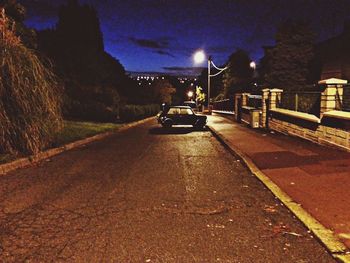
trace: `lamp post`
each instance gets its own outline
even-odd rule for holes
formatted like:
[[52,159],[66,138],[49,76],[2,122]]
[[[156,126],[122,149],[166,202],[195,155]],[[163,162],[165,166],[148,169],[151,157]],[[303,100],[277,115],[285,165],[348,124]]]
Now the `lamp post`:
[[[210,107],[210,97],[211,81],[211,77],[214,77],[220,74],[224,71],[228,69],[228,67],[220,68],[215,65],[213,61],[211,56],[208,56],[208,95],[207,93],[208,99],[208,110]],[[200,64],[204,62],[206,56],[203,50],[198,50],[194,55],[194,60],[196,64]],[[211,66],[212,66],[219,71],[218,72],[214,74],[211,74]]]
[[[223,72],[228,69],[228,66],[221,68],[217,67],[214,63],[211,56],[208,56],[208,101],[208,110],[210,106],[210,97],[211,81],[211,77],[214,77],[219,75]],[[205,52],[202,50],[198,50],[194,55],[194,60],[195,64],[199,64],[203,63],[206,57]],[[251,61],[249,65],[254,71],[254,79],[256,75],[256,63],[253,61]],[[218,72],[214,74],[211,74],[211,66],[213,66]]]

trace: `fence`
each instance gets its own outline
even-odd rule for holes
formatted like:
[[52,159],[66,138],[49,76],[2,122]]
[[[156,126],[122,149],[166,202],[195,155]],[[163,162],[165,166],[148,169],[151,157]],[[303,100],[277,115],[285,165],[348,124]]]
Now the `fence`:
[[257,109],[261,109],[262,107],[262,96],[260,95],[248,95],[248,99],[247,106],[252,107]]
[[312,114],[316,116],[320,116],[320,114],[321,92],[296,92],[292,93],[286,92],[282,92],[280,100],[277,101],[277,107],[291,110],[296,111]]
[[213,110],[221,111],[225,111],[232,112],[234,111],[234,99],[232,98],[228,99],[226,99],[218,101],[215,101],[213,104]]
[[[337,102],[341,105],[341,110],[343,111],[350,112],[350,86],[345,86],[345,88],[343,90],[343,99],[341,103]],[[340,96],[336,96],[338,97],[336,98],[340,100]]]

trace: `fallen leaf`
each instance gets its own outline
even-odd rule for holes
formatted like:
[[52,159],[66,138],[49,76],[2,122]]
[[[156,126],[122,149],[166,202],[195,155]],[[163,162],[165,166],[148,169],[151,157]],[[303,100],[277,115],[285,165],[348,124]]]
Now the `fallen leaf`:
[[292,236],[302,237],[302,235],[294,232],[285,232],[287,231],[283,232],[283,234],[294,235]]
[[278,210],[273,206],[268,206],[266,205],[264,209],[264,211],[271,213],[274,213]]

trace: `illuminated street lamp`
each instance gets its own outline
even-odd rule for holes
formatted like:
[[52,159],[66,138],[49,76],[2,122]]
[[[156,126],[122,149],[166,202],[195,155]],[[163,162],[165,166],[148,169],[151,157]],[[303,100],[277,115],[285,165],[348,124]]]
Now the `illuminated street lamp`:
[[193,57],[195,64],[199,64],[203,63],[206,57],[206,56],[203,50],[198,50],[193,56]]
[[194,95],[193,91],[188,91],[187,95],[190,100],[192,100],[193,95]]
[[250,61],[250,68],[252,68],[255,72],[256,66],[256,64],[253,60],[251,63]]
[[[208,56],[208,110],[210,107],[210,83],[210,78],[213,77],[214,77],[220,74],[224,71],[228,69],[228,67],[222,68],[217,67],[212,60],[212,56]],[[195,64],[199,64],[203,63],[206,57],[205,52],[202,50],[197,50],[199,51],[195,52],[194,56],[193,56]],[[219,71],[218,73],[211,75],[211,66],[212,66]]]

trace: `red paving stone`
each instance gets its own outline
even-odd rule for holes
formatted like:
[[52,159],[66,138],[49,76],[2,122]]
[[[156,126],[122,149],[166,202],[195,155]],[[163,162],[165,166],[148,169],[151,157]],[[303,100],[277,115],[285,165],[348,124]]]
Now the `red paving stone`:
[[[345,233],[350,235],[350,200],[349,196],[350,184],[350,153],[332,148],[322,146],[297,138],[280,134],[274,134],[264,131],[252,129],[243,124],[236,123],[226,118],[218,116],[210,116],[209,121],[209,125],[223,136],[234,148],[238,149],[250,158],[257,166],[266,175],[294,200],[298,203],[326,227],[334,231],[336,234]],[[350,239],[345,239],[340,239],[350,248]]]

